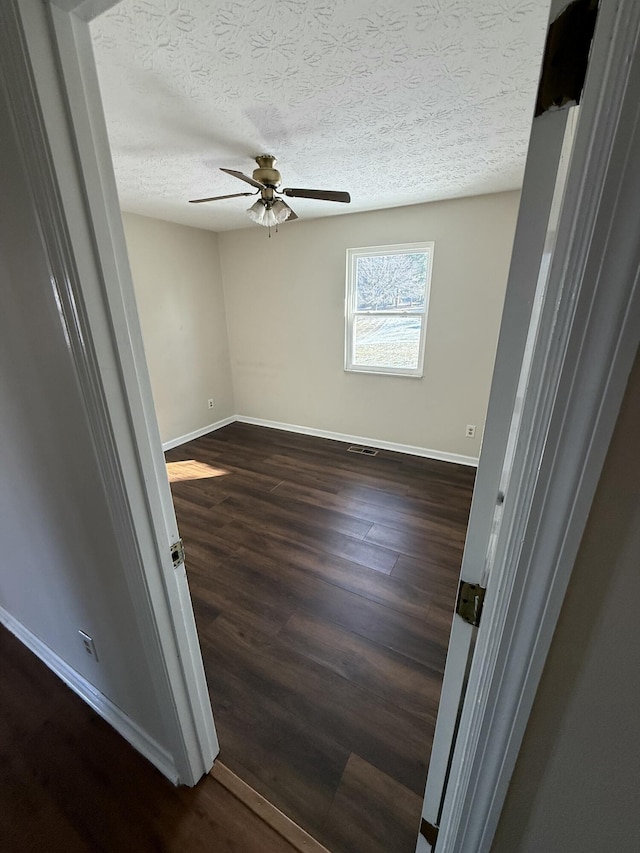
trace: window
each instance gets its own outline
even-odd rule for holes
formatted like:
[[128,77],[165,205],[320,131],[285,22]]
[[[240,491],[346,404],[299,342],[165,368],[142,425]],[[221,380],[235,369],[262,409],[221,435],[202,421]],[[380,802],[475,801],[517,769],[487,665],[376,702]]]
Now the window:
[[429,292],[434,244],[429,242],[389,246],[349,249],[347,255],[345,370],[419,377],[423,375],[424,348]]

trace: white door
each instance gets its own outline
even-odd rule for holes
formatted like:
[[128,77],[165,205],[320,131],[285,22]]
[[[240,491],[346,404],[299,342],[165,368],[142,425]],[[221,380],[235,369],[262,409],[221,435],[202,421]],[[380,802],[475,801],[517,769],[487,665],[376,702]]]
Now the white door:
[[[488,411],[461,570],[461,581],[487,588],[505,501],[509,499],[508,485],[513,465],[513,455],[518,433],[541,309],[545,297],[547,277],[555,244],[556,229],[565,186],[579,107],[547,112],[534,119],[494,371]],[[422,813],[423,820],[434,827],[438,827],[448,770],[477,629],[458,615],[454,615]],[[422,833],[418,840],[418,853],[430,850]]]

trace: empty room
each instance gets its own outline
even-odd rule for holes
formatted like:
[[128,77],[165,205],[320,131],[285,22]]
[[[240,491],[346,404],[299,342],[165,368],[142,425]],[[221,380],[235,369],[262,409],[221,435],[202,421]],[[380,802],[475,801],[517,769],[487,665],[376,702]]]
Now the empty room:
[[548,12],[532,3],[483,7],[431,3],[381,4],[139,3],[123,0],[90,25],[145,351],[220,747],[219,762],[332,852],[415,850],[475,475],[484,427]]

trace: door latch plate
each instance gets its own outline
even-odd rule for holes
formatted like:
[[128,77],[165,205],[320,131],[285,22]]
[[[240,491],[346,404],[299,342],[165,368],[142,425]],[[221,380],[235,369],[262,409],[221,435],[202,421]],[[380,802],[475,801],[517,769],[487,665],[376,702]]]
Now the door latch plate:
[[180,565],[185,562],[185,551],[183,541],[181,538],[176,541],[170,547],[170,551],[174,568],[176,568]]

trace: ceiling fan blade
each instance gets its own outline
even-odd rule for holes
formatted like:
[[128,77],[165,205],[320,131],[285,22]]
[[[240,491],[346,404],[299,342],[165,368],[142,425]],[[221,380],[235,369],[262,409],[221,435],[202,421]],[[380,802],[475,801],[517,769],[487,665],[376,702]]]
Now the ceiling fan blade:
[[235,177],[246,182],[259,189],[264,189],[265,185],[244,174],[240,171],[223,168],[221,168],[221,172],[222,171]]
[[279,191],[284,195],[290,197],[305,198],[331,201],[347,203],[351,201],[349,192],[320,190],[297,188],[286,188]]
[[258,193],[251,193],[247,192],[245,193],[239,193],[219,196],[215,197],[205,198],[193,200],[189,200],[189,203],[200,203],[209,202],[217,200],[221,200],[230,198],[252,196]]

